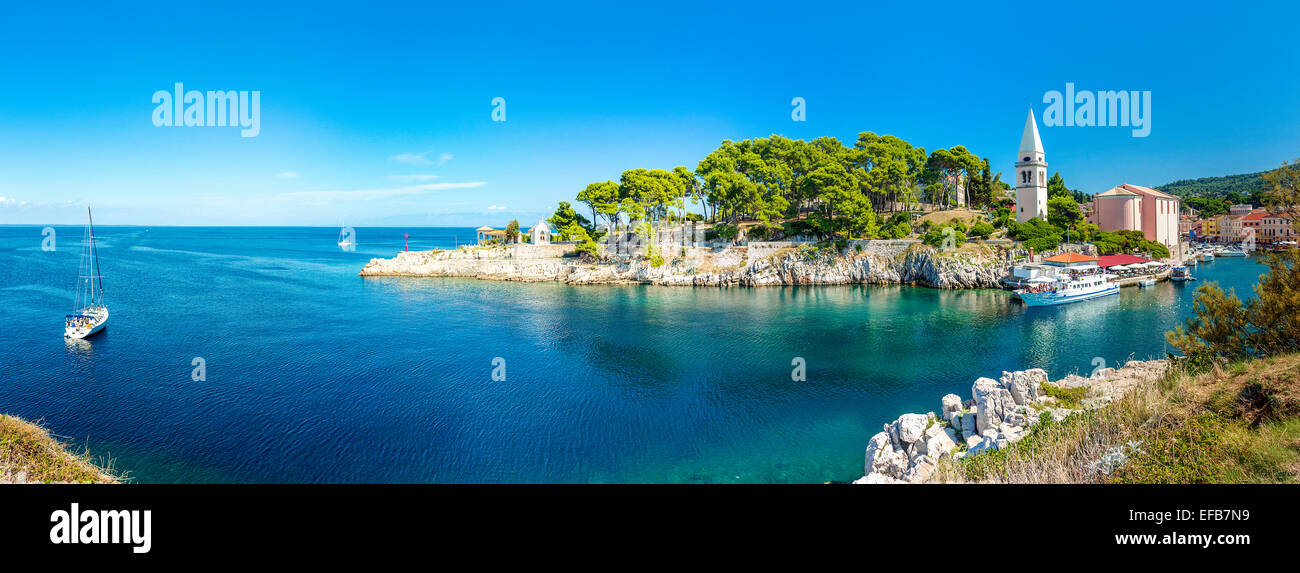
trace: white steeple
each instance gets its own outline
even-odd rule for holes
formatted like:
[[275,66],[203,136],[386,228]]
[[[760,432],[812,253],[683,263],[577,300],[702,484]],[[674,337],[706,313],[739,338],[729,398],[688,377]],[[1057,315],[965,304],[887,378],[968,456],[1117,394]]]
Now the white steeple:
[[1022,155],[1026,153],[1036,153],[1039,159],[1043,158],[1044,151],[1032,109],[1029,110],[1019,149]]
[[1039,134],[1033,112],[1031,107],[1029,111],[1020,145],[1018,160],[1015,164],[1017,174],[1016,185],[1016,218],[1018,222],[1024,222],[1036,217],[1046,220],[1047,216],[1046,162],[1044,149]]

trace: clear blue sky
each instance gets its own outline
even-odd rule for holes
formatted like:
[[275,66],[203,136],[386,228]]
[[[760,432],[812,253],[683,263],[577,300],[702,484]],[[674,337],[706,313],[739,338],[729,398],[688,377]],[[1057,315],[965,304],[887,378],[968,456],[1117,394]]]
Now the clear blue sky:
[[[499,225],[516,216],[527,225],[592,181],[616,179],[625,168],[694,166],[722,140],[781,134],[799,139],[830,135],[850,144],[860,131],[894,134],[929,150],[961,144],[1010,174],[1028,106],[1042,116],[1044,93],[1074,82],[1079,89],[1152,91],[1151,136],[1135,139],[1126,128],[1040,127],[1051,171],[1060,171],[1070,186],[1093,194],[1124,182],[1155,186],[1177,179],[1258,171],[1300,156],[1300,54],[1295,3],[1254,6],[1238,3],[1012,3],[992,8],[976,2],[852,2],[835,4],[736,2],[562,5],[558,3],[461,2],[442,5],[365,3],[351,9],[318,4],[154,2],[132,7],[18,2],[0,13],[0,223],[79,223],[89,202],[103,224],[190,225]],[[155,128],[151,95],[178,82],[197,90],[260,90],[261,135],[242,139],[236,127]],[[789,101],[797,96],[807,100],[807,122],[791,122]],[[506,98],[506,123],[491,122],[492,98]]]

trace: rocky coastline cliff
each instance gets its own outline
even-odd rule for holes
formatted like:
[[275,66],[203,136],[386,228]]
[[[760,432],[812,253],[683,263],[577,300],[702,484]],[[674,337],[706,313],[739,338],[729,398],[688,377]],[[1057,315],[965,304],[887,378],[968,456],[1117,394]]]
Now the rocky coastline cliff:
[[608,262],[585,262],[543,245],[524,250],[517,247],[470,247],[446,251],[404,252],[391,259],[373,258],[361,271],[360,276],[469,277],[485,280],[536,282],[556,281],[574,285],[637,284],[680,286],[760,286],[861,284],[872,285],[916,285],[948,289],[997,288],[1008,267],[996,249],[976,244],[944,251],[916,242],[876,241],[854,241],[841,250],[810,245],[769,249],[741,246],[710,248],[696,247],[681,249],[682,254],[655,266],[648,258],[636,257]]
[[955,394],[944,395],[940,401],[940,412],[903,414],[869,439],[865,454],[864,476],[852,483],[861,484],[925,483],[932,481],[940,463],[985,454],[1007,448],[1028,435],[1036,425],[1048,420],[1059,422],[1074,414],[1107,406],[1119,399],[1139,384],[1163,377],[1169,366],[1168,360],[1133,361],[1118,369],[1101,368],[1088,377],[1071,375],[1054,383],[1049,382],[1046,370],[1036,369],[1003,373],[998,380],[982,376],[973,382],[970,399],[966,400]]

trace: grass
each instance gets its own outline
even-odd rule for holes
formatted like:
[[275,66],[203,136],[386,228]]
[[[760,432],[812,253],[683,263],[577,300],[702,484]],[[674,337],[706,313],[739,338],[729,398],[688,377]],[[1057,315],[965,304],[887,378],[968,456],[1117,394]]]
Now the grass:
[[1072,409],[1079,409],[1081,400],[1086,397],[1089,391],[1088,387],[1084,386],[1072,388],[1065,388],[1049,383],[1041,384],[1041,390],[1048,396],[1054,398],[1057,406]]
[[[1052,483],[1300,483],[1300,354],[1217,366],[1211,371],[1195,375],[1173,368],[1162,379],[1143,381],[1122,397],[1104,408],[1076,413],[1057,423],[1044,416],[1023,439],[1003,450],[957,460],[946,459],[939,465],[934,482]],[[1083,398],[1074,391],[1044,385],[1044,390],[1061,405]],[[1112,465],[1097,463],[1118,456],[1121,461]]]
[[124,477],[113,472],[109,463],[99,464],[86,452],[76,454],[39,425],[8,415],[0,414],[0,483],[16,480],[23,473],[27,482],[68,483],[119,483]]

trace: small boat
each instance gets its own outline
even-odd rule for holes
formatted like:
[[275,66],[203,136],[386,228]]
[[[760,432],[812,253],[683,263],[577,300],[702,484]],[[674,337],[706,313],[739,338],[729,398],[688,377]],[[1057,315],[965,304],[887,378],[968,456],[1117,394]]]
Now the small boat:
[[104,302],[104,294],[93,230],[93,218],[88,207],[88,223],[84,236],[78,283],[73,313],[65,316],[65,338],[84,339],[105,330],[109,312]]
[[1200,258],[1202,262],[1213,262],[1215,259],[1215,255],[1209,252],[1202,253]]
[[341,225],[341,227],[339,235],[338,246],[344,248],[354,247],[356,244],[353,237],[354,233],[345,225]]
[[1192,281],[1196,280],[1190,273],[1188,267],[1180,265],[1172,267],[1170,276],[1170,280],[1182,282],[1183,281]]
[[1216,256],[1223,257],[1247,257],[1247,253],[1241,249],[1233,248],[1227,248],[1218,252]]
[[1016,296],[1028,306],[1046,306],[1073,303],[1111,295],[1119,294],[1119,285],[1107,279],[1107,275],[1101,274],[1099,268],[1095,272],[1087,272],[1083,274],[1068,272],[1064,276],[1046,277],[1034,279],[1036,285],[1026,289],[1015,291]]
[[1154,287],[1157,283],[1156,278],[1145,278],[1138,281],[1138,287],[1145,288]]

